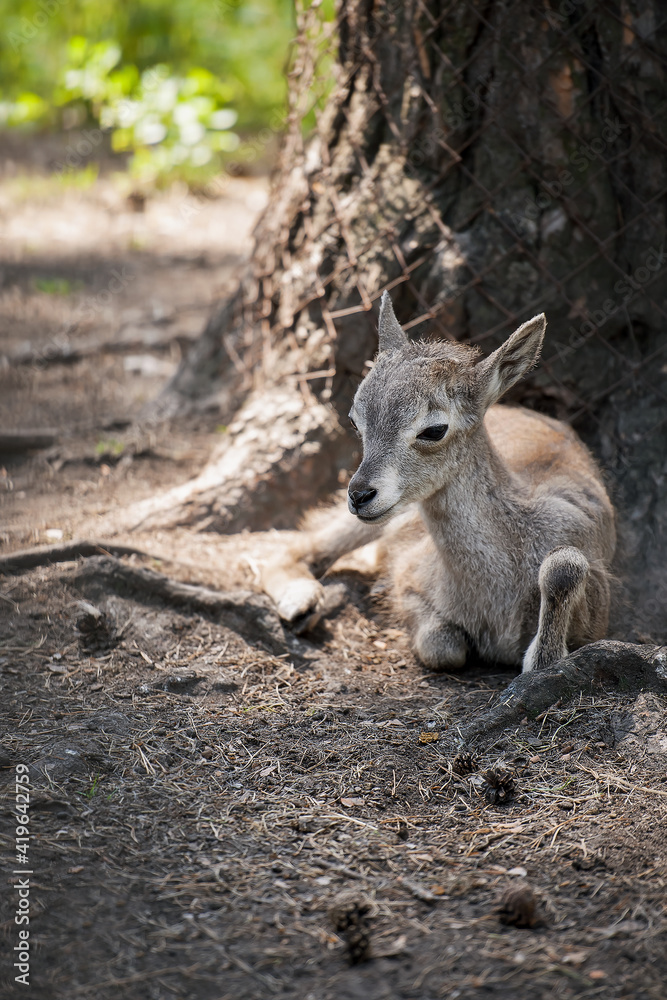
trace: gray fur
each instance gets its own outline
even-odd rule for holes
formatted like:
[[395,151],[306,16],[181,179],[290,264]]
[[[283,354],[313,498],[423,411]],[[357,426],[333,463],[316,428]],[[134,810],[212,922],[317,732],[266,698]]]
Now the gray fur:
[[[342,511],[304,533],[285,558],[263,569],[263,585],[288,621],[316,607],[322,591],[310,570],[322,571],[342,554],[378,538],[383,572],[389,577],[396,612],[409,628],[415,653],[429,668],[460,668],[471,650],[495,662],[545,668],[574,648],[605,636],[609,604],[609,565],[615,546],[614,512],[594,461],[569,426],[524,409],[493,405],[501,395],[538,362],[546,324],[543,314],[522,325],[494,354],[480,360],[478,350],[447,342],[409,342],[398,325],[388,298],[383,298],[380,322],[380,354],[356,393],[351,414],[363,440],[363,459],[348,487],[354,498],[375,494],[356,515]],[[419,440],[426,428],[449,427],[441,441]]]
[[379,349],[383,352],[401,349],[408,344],[408,339],[397,320],[389,294],[385,291],[381,298],[378,328]]

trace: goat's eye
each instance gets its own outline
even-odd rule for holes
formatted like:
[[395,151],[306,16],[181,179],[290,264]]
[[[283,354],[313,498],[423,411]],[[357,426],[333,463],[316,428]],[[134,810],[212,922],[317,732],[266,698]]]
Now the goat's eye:
[[434,425],[426,428],[416,436],[418,440],[431,441],[439,441],[443,439],[448,429],[448,425],[444,424],[439,425]]

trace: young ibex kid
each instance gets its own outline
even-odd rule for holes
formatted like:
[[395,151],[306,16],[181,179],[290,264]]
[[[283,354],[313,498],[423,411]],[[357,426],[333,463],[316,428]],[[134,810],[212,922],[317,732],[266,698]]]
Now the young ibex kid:
[[363,442],[363,461],[349,483],[348,510],[330,511],[282,559],[263,568],[262,583],[284,620],[294,622],[316,611],[323,592],[316,578],[347,552],[379,538],[382,569],[391,582],[391,593],[399,616],[408,627],[416,656],[430,669],[459,669],[473,650],[484,659],[523,667],[524,671],[547,667],[572,650],[605,636],[609,606],[609,564],[615,548],[614,512],[595,462],[573,431],[565,424],[524,408],[494,405],[538,360],[546,326],[544,314],[527,321],[492,355],[481,359],[477,349],[449,342],[409,341],[396,319],[388,294],[383,294],[379,322],[379,356],[355,395],[350,417]]

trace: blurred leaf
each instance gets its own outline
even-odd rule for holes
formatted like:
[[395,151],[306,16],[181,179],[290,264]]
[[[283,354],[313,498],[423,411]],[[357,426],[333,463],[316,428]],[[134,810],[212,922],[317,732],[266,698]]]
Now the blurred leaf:
[[86,75],[69,79],[89,101],[97,98],[97,83],[111,75],[120,93],[131,94],[137,83],[117,74],[142,74],[154,66],[170,63],[173,74],[186,79],[191,96],[216,93],[220,104],[234,103],[244,130],[260,129],[274,113],[285,108],[286,87],[282,72],[294,27],[293,0],[136,0],[131,4],[119,4],[110,0],[77,0],[55,4],[30,0],[0,0],[0,101],[13,103],[23,91],[42,97],[48,106],[43,121],[58,125],[57,109],[62,107],[62,97],[53,81],[61,81],[66,67],[71,71],[84,70]]
[[43,118],[48,108],[47,103],[37,95],[28,91],[19,95],[17,99],[11,104],[7,106],[6,124],[12,127],[22,126],[36,122]]
[[72,282],[64,278],[34,278],[33,283],[36,290],[49,294],[56,295],[68,295],[75,291],[83,287],[82,281]]
[[125,447],[124,443],[114,438],[102,439],[98,441],[95,447],[95,454],[100,457],[107,455],[118,457],[123,453]]

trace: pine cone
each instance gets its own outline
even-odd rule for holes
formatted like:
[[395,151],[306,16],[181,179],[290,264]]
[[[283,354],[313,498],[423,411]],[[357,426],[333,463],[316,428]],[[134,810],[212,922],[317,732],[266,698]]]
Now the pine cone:
[[357,964],[366,960],[370,957],[370,932],[366,918],[362,923],[351,929],[345,935],[349,958],[351,964]]
[[452,761],[452,768],[453,772],[461,776],[465,776],[476,771],[478,767],[477,762],[473,754],[461,752],[456,755]]
[[337,897],[329,910],[329,915],[335,930],[343,936],[347,946],[348,954],[351,964],[357,964],[368,959],[370,955],[370,938],[369,915],[371,908],[370,902],[362,896],[355,892],[344,892]]
[[104,612],[86,601],[78,601],[78,605],[82,613],[77,617],[76,626],[81,636],[84,647],[91,649],[100,649],[107,648],[113,643],[115,630]]
[[485,782],[483,789],[486,800],[491,804],[504,804],[511,800],[513,796],[515,788],[513,776],[509,772],[499,769],[498,770],[490,769],[484,773]]

